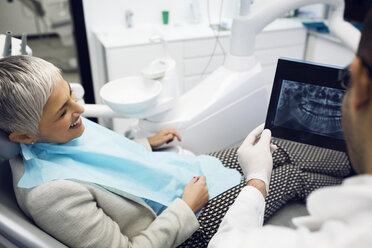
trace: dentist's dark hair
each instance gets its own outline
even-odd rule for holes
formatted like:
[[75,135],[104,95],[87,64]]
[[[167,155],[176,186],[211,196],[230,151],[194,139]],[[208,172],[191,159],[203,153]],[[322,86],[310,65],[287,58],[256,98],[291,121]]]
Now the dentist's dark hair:
[[[372,9],[371,7],[367,14],[364,21],[363,26],[361,37],[358,49],[356,54],[358,57],[362,57],[367,63],[371,68],[372,66]],[[372,77],[372,75],[369,76]]]
[[52,64],[42,59],[36,57],[20,55],[21,56],[11,56],[0,59],[0,129],[8,133],[16,131],[27,134],[38,135],[38,127],[43,111],[43,109],[60,75],[60,70]]

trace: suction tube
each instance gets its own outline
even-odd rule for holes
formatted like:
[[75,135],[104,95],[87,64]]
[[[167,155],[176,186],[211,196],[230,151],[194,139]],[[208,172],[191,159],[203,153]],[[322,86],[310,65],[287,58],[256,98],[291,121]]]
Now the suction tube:
[[6,36],[4,48],[3,53],[3,57],[7,57],[11,55],[12,49],[12,43],[11,38],[12,40],[11,34],[12,33],[8,31],[7,33],[6,31]]
[[26,47],[27,45],[27,36],[26,34],[22,34],[22,38],[21,49],[21,55],[27,55]]

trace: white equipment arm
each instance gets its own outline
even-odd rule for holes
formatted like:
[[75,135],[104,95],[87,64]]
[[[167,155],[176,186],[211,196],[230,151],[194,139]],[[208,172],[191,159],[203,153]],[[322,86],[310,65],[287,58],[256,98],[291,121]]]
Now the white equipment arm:
[[344,0],[265,0],[258,1],[251,6],[251,11],[247,11],[247,0],[241,0],[244,11],[239,12],[244,15],[234,19],[231,35],[231,48],[230,53],[234,56],[249,56],[253,55],[255,44],[254,44],[256,36],[260,31],[275,19],[294,9],[307,5],[318,3],[323,3],[331,5],[331,9],[329,17],[329,28],[332,34],[336,36],[348,47],[352,50],[356,52],[361,33],[354,27],[343,19],[344,9]]

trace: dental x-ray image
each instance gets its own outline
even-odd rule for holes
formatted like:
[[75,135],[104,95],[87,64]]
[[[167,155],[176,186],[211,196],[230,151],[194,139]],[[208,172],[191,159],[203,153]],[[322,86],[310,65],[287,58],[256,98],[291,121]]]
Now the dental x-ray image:
[[340,139],[344,139],[341,124],[341,108],[343,96],[345,92],[344,90],[309,84],[294,81],[282,80],[282,87],[274,121],[274,125],[301,131],[306,130],[309,132],[316,134]]

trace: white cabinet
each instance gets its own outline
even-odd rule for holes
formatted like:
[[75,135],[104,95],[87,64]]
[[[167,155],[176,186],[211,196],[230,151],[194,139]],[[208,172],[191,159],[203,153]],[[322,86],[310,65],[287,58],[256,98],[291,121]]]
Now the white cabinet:
[[[188,40],[184,45],[184,50],[185,58],[192,58],[205,56],[209,56],[213,53],[216,41],[217,40],[213,37],[206,37],[208,38],[200,39],[196,39]],[[227,52],[229,48],[229,35],[225,34],[224,35],[219,37],[219,44],[217,44],[215,51],[215,54],[223,54],[223,52]],[[220,45],[218,45],[221,44],[223,48],[222,49]]]
[[[298,59],[303,59],[304,57],[306,41],[306,29],[301,27],[294,29],[287,29],[263,32],[257,35],[256,40],[256,45],[255,54],[257,58],[261,63],[263,68],[265,82],[273,82],[277,62],[278,58],[283,57]],[[211,57],[216,41],[214,38],[189,41],[184,43],[184,84],[185,90],[189,90],[198,83],[205,77],[224,63],[224,56],[223,51],[229,51],[230,41],[230,37],[227,36],[218,38],[223,48],[217,43],[214,56]]]
[[[143,68],[152,61],[164,55],[163,46],[160,44],[147,44],[149,45],[144,45],[128,47],[107,49],[105,50],[106,64],[106,68],[108,77],[108,81],[116,79],[121,77],[132,76],[139,76]],[[183,57],[182,48],[182,42],[173,42],[168,45],[169,53],[171,57],[175,59],[177,62],[182,61]],[[182,67],[178,65],[179,69],[179,74],[182,75]]]
[[313,62],[333,65],[342,66],[346,66],[350,64],[355,55],[354,52],[347,48],[337,39],[328,34],[321,34],[313,32],[309,32],[308,44],[305,59]]
[[[177,69],[181,85],[180,84],[180,89],[184,91],[188,90],[198,82],[204,69],[207,65],[212,54],[215,41],[213,38],[205,38],[207,39],[188,40],[168,42],[168,51],[170,56],[176,61]],[[162,44],[145,44],[136,46],[108,48],[104,49],[105,64],[106,64],[105,68],[107,76],[107,82],[121,77],[133,76],[140,75],[142,68],[153,60],[164,55],[163,46]],[[222,49],[218,46],[215,54],[212,58],[206,71],[205,75],[209,74],[222,64],[224,59]],[[229,42],[229,37],[222,37],[221,40],[223,42],[225,51],[227,51]]]
[[[198,83],[209,74],[223,64],[225,57],[230,48],[230,41],[229,32],[222,32],[217,42],[213,35],[205,35],[201,37],[188,37],[183,34],[182,38],[168,40],[168,50],[171,57],[176,61],[179,78],[181,83],[180,88],[186,91],[190,89]],[[292,26],[288,25],[288,20],[284,20],[287,26],[283,26],[278,25],[279,19],[272,28],[269,26],[256,36],[256,55],[263,67],[266,82],[273,81],[277,61],[279,57],[285,57],[297,59],[304,59],[306,40],[306,29],[296,22],[289,22]],[[107,41],[100,43],[104,52],[105,64],[106,82],[117,78],[136,75],[140,75],[142,68],[155,59],[161,57],[164,53],[162,44],[144,43],[119,46],[117,41],[115,45],[109,46]]]
[[192,40],[184,43],[184,86],[185,92],[189,90],[193,87],[212,72],[222,65],[224,61],[225,55],[229,50],[230,39],[228,35],[223,36],[219,36],[218,41],[213,37],[208,37],[208,38]]

